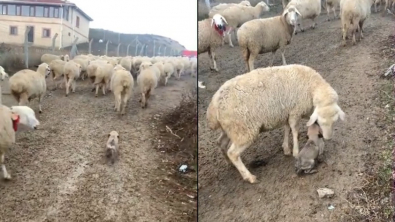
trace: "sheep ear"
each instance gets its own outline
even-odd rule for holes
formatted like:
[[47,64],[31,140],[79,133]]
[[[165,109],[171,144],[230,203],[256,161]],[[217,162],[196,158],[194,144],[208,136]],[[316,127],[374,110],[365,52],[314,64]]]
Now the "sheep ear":
[[306,126],[310,126],[315,123],[315,122],[318,118],[318,114],[316,110],[316,108],[310,117],[309,121],[306,123]]
[[345,120],[345,114],[339,106],[337,106],[338,110],[338,114],[340,119],[343,121]]
[[19,117],[19,115],[14,113],[11,114],[11,119],[14,121],[18,119]]
[[287,8],[286,11],[285,9],[282,15],[283,17],[287,17],[286,16],[289,12]]
[[296,13],[300,16],[302,17],[301,13],[295,8],[294,8]]
[[108,136],[109,137],[112,135],[109,133]]
[[119,135],[117,135],[118,140],[119,139]]

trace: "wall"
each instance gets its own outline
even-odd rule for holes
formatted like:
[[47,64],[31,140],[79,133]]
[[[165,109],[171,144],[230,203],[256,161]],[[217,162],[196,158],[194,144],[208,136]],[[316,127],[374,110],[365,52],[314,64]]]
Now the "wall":
[[[66,47],[72,45],[72,43],[77,36],[79,38],[77,44],[79,44],[89,42],[89,21],[75,9],[70,9],[69,16],[69,21],[68,21],[64,19],[63,22],[64,26],[63,27],[63,47]],[[76,26],[76,17],[78,16],[80,20],[80,24],[78,28]]]
[[[11,16],[7,15],[0,17],[0,33],[2,38],[0,42],[15,44],[23,44],[24,40],[24,34],[27,26],[34,26],[34,45],[42,47],[52,47],[52,37],[58,32],[60,36],[60,19],[50,18],[25,17],[21,16]],[[45,38],[42,36],[44,27],[51,30],[51,38]],[[18,31],[17,35],[10,35],[10,26],[17,26]],[[60,47],[60,43],[58,40],[55,44],[56,47]]]

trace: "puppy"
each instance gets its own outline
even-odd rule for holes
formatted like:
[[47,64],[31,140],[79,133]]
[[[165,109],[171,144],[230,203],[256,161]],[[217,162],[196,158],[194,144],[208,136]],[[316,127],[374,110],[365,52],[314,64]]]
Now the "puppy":
[[118,144],[119,136],[118,132],[114,131],[111,131],[108,135],[108,140],[106,144],[106,155],[107,159],[110,159],[112,164],[114,164],[115,161],[118,157]]

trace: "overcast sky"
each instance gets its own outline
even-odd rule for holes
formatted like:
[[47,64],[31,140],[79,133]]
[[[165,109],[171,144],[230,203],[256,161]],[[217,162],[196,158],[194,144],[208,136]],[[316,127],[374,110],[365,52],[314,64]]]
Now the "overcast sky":
[[69,0],[74,3],[95,20],[89,24],[91,28],[101,28],[117,32],[132,34],[155,34],[171,38],[183,45],[189,50],[197,50],[197,0],[94,0]]

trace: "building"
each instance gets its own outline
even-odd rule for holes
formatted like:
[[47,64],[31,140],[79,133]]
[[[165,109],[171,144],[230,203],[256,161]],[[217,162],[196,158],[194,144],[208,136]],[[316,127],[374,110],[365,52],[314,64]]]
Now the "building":
[[94,20],[91,18],[73,3],[68,1],[58,0],[0,0],[0,34],[1,38],[0,43],[17,44],[23,44],[25,39],[25,32],[28,26],[30,29],[28,36],[28,42],[35,46],[46,47],[51,47],[53,37],[58,33],[55,43],[56,48],[62,48],[72,45],[73,41],[78,37],[77,44],[84,43],[89,41],[89,23]]

